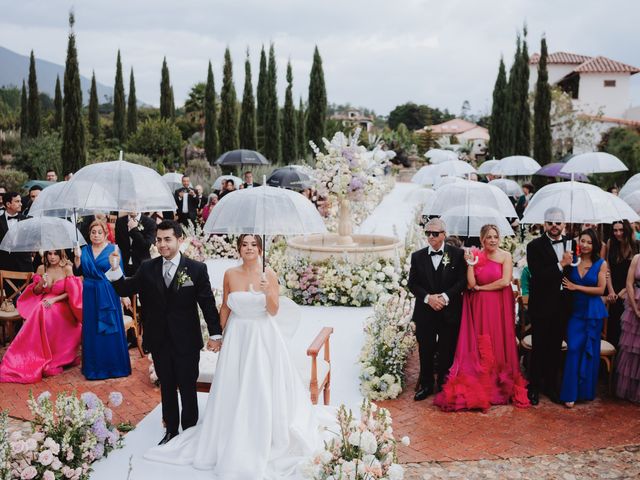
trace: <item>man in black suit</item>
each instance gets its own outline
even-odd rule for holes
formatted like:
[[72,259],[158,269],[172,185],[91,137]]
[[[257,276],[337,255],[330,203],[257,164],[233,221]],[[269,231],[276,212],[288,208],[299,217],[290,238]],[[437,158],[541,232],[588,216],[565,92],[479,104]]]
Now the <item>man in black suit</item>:
[[115,240],[121,252],[124,268],[124,273],[127,277],[135,275],[142,262],[151,258],[149,249],[155,241],[156,233],[156,222],[149,217],[136,212],[129,212],[127,215],[119,217],[116,221],[115,226]]
[[[199,358],[203,343],[198,312],[199,305],[211,336],[206,348],[216,351],[220,350],[222,329],[205,264],[180,255],[179,248],[183,241],[183,229],[178,222],[167,220],[157,226],[156,245],[161,257],[142,263],[134,277],[124,279],[119,266],[119,255],[116,249],[110,257],[112,268],[107,274],[119,296],[126,297],[138,293],[144,306],[142,314],[144,346],[151,352],[158,377],[160,381],[163,417],[167,432],[159,444],[164,444],[177,435],[180,423],[184,430],[196,424],[198,419],[196,384],[199,373]],[[179,413],[177,389],[180,393],[182,408],[181,419]]]
[[527,262],[531,275],[529,290],[528,312],[531,320],[532,330],[532,348],[530,364],[528,394],[530,402],[534,405],[539,404],[539,394],[541,390],[554,402],[559,402],[559,374],[561,370],[561,355],[562,343],[570,311],[570,292],[562,289],[562,277],[569,274],[568,269],[572,261],[573,242],[570,237],[561,235],[566,225],[563,210],[554,206],[545,212],[544,235],[533,240],[527,246]]
[[244,173],[244,183],[242,184],[242,188],[250,188],[257,187],[261,186],[261,184],[256,182],[254,182],[253,175],[252,171],[248,171]]
[[[418,390],[413,400],[423,400],[434,392],[434,373],[437,373],[437,384],[440,389],[453,362],[460,324],[462,305],[462,292],[466,286],[466,266],[463,250],[444,243],[446,236],[446,226],[441,219],[431,219],[425,227],[428,239],[429,246],[412,254],[408,286],[416,300],[412,319],[415,323],[420,359],[420,374]],[[436,352],[438,356],[437,372],[434,371],[434,359]]]
[[195,225],[197,214],[197,193],[190,185],[190,178],[186,175],[182,177],[182,187],[175,191],[174,196],[177,208],[178,221],[185,226],[188,226],[189,221]]
[[34,185],[29,189],[27,203],[27,207],[23,209],[22,214],[26,217],[30,217],[29,212],[35,200],[42,191],[42,187],[38,185]]
[[[23,220],[27,217],[21,214],[22,206],[22,200],[20,195],[16,192],[3,193],[3,201],[6,209],[0,215],[0,242],[2,241],[9,230],[16,227],[18,222]],[[30,253],[16,252],[10,253],[0,249],[0,269],[4,270],[26,272],[33,272],[32,258]]]

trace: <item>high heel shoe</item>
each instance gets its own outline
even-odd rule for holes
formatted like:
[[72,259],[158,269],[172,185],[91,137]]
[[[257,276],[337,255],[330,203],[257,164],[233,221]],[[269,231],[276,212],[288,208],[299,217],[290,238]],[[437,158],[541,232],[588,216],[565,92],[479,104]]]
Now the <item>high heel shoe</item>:
[[564,404],[566,408],[571,409],[574,407],[575,403],[576,402],[565,402]]

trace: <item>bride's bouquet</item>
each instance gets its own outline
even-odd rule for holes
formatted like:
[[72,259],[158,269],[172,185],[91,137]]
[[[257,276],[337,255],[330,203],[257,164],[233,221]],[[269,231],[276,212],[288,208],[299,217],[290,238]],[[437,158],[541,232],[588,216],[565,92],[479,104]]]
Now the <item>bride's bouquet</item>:
[[[339,408],[337,415],[337,424],[339,431],[334,433],[335,437],[325,443],[325,448],[302,465],[301,472],[304,477],[313,480],[372,480],[377,479],[402,480],[404,476],[404,468],[397,463],[396,447],[397,443],[393,436],[392,421],[389,411],[379,407],[365,399],[361,406],[359,419],[355,418],[352,412],[343,405]],[[405,436],[401,442],[407,446],[410,440]]]

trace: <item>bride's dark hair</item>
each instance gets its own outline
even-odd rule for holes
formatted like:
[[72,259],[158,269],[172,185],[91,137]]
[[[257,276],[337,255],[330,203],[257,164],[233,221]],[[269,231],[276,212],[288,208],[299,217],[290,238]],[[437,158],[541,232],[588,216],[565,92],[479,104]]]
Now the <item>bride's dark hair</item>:
[[236,247],[239,255],[241,253],[240,252],[243,240],[247,237],[253,237],[255,240],[259,249],[260,253],[262,252],[263,248],[262,240],[261,236],[252,234],[242,234],[238,237]]

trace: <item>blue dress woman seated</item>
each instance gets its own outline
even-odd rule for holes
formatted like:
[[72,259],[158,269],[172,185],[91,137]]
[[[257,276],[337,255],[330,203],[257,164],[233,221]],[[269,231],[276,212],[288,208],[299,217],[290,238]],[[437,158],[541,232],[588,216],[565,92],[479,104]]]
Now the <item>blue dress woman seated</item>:
[[560,398],[571,409],[576,401],[595,399],[600,359],[600,339],[603,326],[603,320],[608,314],[602,298],[606,285],[606,262],[599,255],[601,245],[594,231],[588,228],[579,235],[579,265],[572,267],[569,277],[563,279],[563,287],[573,292],[572,311],[567,328],[567,352]]
[[127,376],[131,374],[131,367],[120,299],[104,274],[110,269],[109,257],[116,247],[107,240],[108,231],[106,224],[100,220],[96,220],[91,223],[89,231],[90,243],[80,250],[76,248],[75,263],[77,274],[83,275],[83,314],[82,337],[82,373],[88,380],[95,380]]

